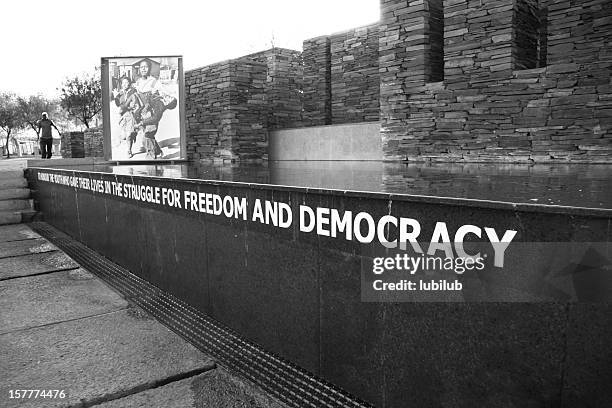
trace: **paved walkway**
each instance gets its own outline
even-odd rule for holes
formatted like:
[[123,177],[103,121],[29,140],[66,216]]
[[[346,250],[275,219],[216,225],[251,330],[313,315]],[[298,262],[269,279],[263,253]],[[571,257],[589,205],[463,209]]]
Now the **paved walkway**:
[[[198,350],[126,300],[24,224],[0,226],[0,399],[0,407],[83,407],[98,406],[103,408],[132,407],[283,407],[259,389],[217,366],[214,360]],[[62,390],[65,398],[52,398],[28,392],[27,398],[11,398],[16,390]]]
[[27,157],[19,157],[7,159],[4,157],[0,159],[0,171],[21,170],[27,167],[27,159],[35,159],[38,157],[30,156]]

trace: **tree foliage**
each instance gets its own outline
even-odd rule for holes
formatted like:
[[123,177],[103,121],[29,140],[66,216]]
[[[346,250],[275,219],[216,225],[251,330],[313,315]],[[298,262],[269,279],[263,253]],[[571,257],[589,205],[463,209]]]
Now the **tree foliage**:
[[10,157],[9,146],[11,138],[11,133],[15,130],[23,127],[23,122],[22,117],[20,114],[18,100],[15,94],[9,93],[0,93],[0,127],[6,134],[6,141],[5,145],[6,149],[7,157]]
[[53,118],[53,113],[56,109],[56,101],[55,103],[48,100],[44,97],[39,95],[35,95],[28,98],[19,97],[18,102],[19,112],[21,116],[24,126],[28,126],[36,132],[38,131],[37,123],[41,118],[42,112],[46,112]]
[[96,69],[96,73],[92,75],[75,76],[75,77],[66,79],[60,91],[61,93],[60,101],[61,107],[67,111],[70,116],[76,118],[88,129],[90,123],[93,119],[102,109],[101,84],[98,69]]

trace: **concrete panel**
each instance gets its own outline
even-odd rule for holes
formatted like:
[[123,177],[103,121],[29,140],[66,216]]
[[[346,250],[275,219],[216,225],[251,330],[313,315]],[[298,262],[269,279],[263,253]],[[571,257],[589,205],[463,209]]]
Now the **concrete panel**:
[[0,308],[3,312],[0,316],[0,334],[22,329],[60,322],[73,319],[91,316],[123,309],[128,306],[127,302],[88,272],[82,269],[76,269],[56,273],[29,277],[25,279],[16,279],[0,282]]
[[382,160],[382,144],[380,134],[380,125],[377,121],[368,123],[322,126],[280,130],[271,132],[269,136],[269,160]]
[[64,253],[59,251],[53,251],[36,254],[4,258],[0,258],[0,281],[9,278],[22,277],[63,270],[74,269],[78,267],[76,263]]
[[[103,315],[0,335],[0,348],[3,352],[3,360],[0,366],[0,391],[3,396],[3,407],[54,407],[83,405],[88,406],[150,387],[171,377],[207,371],[215,367],[213,361],[138,309],[127,309]],[[66,399],[6,399],[9,389],[38,389],[65,390]]]
[[12,257],[54,251],[58,248],[40,237],[39,239],[33,239],[25,241],[13,241],[0,243],[0,258]]
[[209,407],[242,408],[282,408],[283,405],[274,400],[257,388],[220,368],[199,375],[123,398],[99,405],[99,408],[128,408],[137,407],[160,408]]
[[41,238],[38,234],[32,231],[27,225],[21,224],[15,225],[8,225],[0,227],[0,242],[4,242]]

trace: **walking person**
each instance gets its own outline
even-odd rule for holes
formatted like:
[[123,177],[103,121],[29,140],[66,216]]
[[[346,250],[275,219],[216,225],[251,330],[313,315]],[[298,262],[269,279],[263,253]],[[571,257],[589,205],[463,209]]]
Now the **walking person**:
[[42,112],[42,118],[37,123],[38,127],[37,134],[37,139],[40,144],[41,154],[43,159],[50,159],[52,155],[53,140],[52,137],[52,127],[61,135],[58,128],[55,125],[48,117],[47,112]]

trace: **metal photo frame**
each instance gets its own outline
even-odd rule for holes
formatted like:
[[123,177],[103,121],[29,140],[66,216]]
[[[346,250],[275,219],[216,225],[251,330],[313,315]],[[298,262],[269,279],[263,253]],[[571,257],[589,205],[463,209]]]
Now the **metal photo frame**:
[[101,57],[101,83],[102,89],[104,140],[104,156],[106,160],[121,162],[179,161],[186,159],[185,100],[183,61],[182,56],[174,55],[153,56]]

